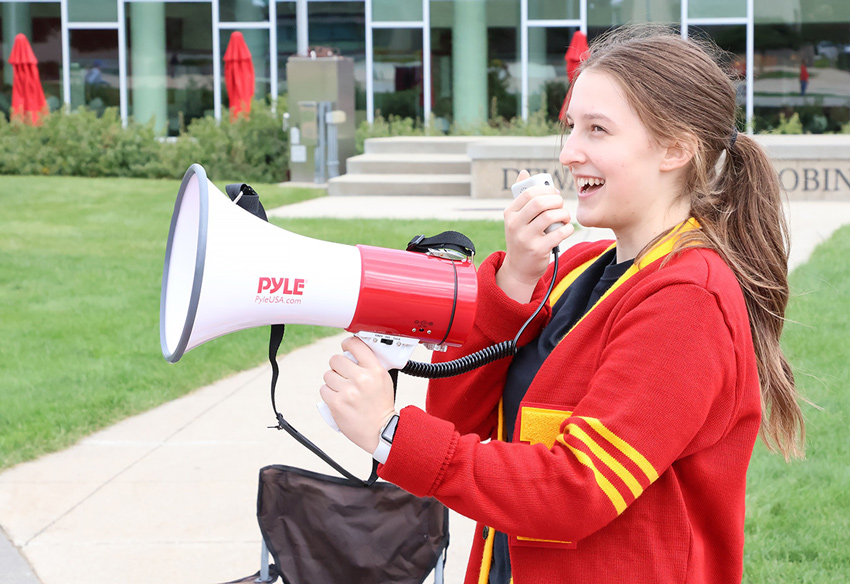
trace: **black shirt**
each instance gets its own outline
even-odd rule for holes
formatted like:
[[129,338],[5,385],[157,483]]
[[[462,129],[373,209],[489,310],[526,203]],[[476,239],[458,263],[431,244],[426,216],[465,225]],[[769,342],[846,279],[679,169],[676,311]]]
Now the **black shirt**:
[[[504,417],[506,441],[512,442],[519,405],[538,370],[550,353],[582,316],[588,312],[608,289],[621,277],[632,264],[633,259],[616,264],[616,249],[612,249],[602,255],[569,286],[553,307],[551,319],[535,340],[519,349],[509,367],[503,397]],[[495,536],[492,562],[489,575],[489,584],[509,584],[511,576],[510,562],[507,536],[498,531]]]

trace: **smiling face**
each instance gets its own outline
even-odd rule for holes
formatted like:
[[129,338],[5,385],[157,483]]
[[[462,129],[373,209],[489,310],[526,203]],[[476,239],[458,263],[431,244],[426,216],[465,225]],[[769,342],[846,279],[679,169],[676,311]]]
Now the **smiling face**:
[[682,169],[687,160],[682,161],[682,149],[662,146],[654,140],[624,96],[617,82],[608,74],[590,69],[581,73],[575,82],[566,116],[571,131],[560,154],[560,162],[571,169],[578,196],[576,219],[582,226],[611,228],[618,239],[618,260],[629,259],[657,235],[687,218],[689,209],[686,200],[680,197]]

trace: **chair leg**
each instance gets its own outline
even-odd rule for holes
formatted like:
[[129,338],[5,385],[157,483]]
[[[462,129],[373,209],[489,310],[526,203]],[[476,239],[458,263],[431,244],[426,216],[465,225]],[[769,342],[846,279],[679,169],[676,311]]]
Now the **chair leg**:
[[447,550],[448,549],[444,548],[442,555],[438,560],[434,570],[434,584],[443,584],[444,580],[444,568],[447,557]]
[[269,551],[263,538],[261,549],[261,561],[260,576],[254,581],[258,583],[265,583],[272,582],[269,571]]

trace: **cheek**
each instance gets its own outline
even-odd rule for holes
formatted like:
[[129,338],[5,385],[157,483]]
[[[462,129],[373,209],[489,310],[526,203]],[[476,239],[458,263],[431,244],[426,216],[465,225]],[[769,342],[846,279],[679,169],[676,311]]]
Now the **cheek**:
[[647,179],[648,171],[650,166],[646,160],[634,156],[632,152],[627,152],[615,157],[611,156],[611,163],[607,167],[612,179],[628,187],[636,187]]

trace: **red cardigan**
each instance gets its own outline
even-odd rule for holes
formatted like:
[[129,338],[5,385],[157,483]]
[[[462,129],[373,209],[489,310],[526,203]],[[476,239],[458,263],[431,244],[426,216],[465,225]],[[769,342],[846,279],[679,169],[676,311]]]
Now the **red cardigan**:
[[[498,440],[500,401],[509,360],[504,359],[462,376],[430,382],[426,412],[412,406],[403,409],[389,458],[380,469],[380,476],[419,496],[434,496],[453,510],[479,521],[465,583],[487,582],[494,529],[509,534],[513,581],[517,584],[546,583],[729,583],[742,581],[746,473],[760,422],[761,406],[756,363],[745,302],[735,276],[714,251],[693,248],[659,266],[669,246],[627,272],[555,348],[534,379],[520,407],[513,444]],[[552,271],[542,279],[528,305],[510,300],[494,282],[504,256],[501,252],[486,259],[479,271],[479,304],[474,331],[465,346],[438,357],[445,361],[513,337],[544,296]],[[565,284],[611,245],[611,241],[580,244],[563,253],[557,279]],[[523,335],[522,344],[536,336],[550,317],[554,297]]]

